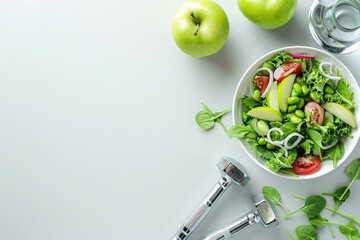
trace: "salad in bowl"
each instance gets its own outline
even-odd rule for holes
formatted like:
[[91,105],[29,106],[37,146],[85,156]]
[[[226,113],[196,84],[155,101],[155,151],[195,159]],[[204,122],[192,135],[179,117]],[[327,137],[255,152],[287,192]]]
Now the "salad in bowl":
[[233,116],[234,126],[229,129],[228,135],[239,138],[242,145],[251,158],[264,169],[281,176],[297,179],[306,179],[320,176],[331,171],[345,161],[355,147],[359,138],[359,120],[356,119],[360,94],[359,87],[351,72],[337,59],[324,51],[308,47],[289,47],[273,51],[258,59],[245,73],[238,84],[233,103]]

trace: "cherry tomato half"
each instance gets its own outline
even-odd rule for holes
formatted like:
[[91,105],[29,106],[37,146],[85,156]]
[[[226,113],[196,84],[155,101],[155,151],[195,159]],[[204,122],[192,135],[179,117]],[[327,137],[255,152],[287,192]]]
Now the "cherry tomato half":
[[257,86],[262,94],[263,92],[264,94],[264,92],[267,87],[269,83],[269,76],[256,76],[255,78]]
[[274,72],[274,77],[276,81],[280,82],[286,77],[291,74],[295,73],[296,75],[300,75],[302,72],[302,64],[298,62],[285,62],[277,68],[276,69]]
[[311,122],[316,122],[320,125],[322,125],[324,117],[324,111],[323,107],[319,105],[319,104],[314,101],[311,101],[307,103],[304,108],[305,112],[308,111],[312,112],[311,113],[311,117],[310,115]]
[[320,168],[321,162],[319,157],[315,156],[311,156],[309,157],[297,157],[293,164],[292,165],[294,173],[299,175],[303,175],[310,174],[315,172]]

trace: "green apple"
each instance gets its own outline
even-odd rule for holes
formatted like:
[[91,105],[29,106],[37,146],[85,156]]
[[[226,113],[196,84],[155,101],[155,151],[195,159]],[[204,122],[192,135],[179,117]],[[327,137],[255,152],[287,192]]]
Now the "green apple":
[[287,104],[287,99],[290,97],[292,89],[296,76],[296,74],[290,74],[290,75],[284,78],[278,86],[278,100],[280,111],[285,112],[287,111],[288,103]]
[[286,24],[293,16],[295,12],[297,4],[297,0],[237,0],[239,8],[245,17],[249,20],[256,25],[265,29],[275,29],[280,27]]
[[216,3],[211,0],[187,0],[176,13],[173,19],[172,26],[172,33],[176,44],[182,51],[191,56],[198,57],[203,57],[212,55],[216,53],[221,49],[222,49],[229,35],[229,24],[227,16],[223,9]]
[[263,107],[263,106],[261,107],[257,107],[252,109],[248,111],[247,115],[248,115],[255,118],[267,121],[282,121],[283,117],[281,113],[278,111],[272,108],[268,107]]
[[332,102],[328,102],[322,105],[324,109],[335,116],[351,126],[353,128],[357,127],[356,126],[356,122],[354,114],[349,110],[345,107],[343,105]]

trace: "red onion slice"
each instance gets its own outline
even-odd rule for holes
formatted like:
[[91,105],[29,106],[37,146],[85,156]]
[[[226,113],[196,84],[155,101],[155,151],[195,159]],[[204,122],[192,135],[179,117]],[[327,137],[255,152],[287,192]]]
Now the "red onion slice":
[[301,54],[295,53],[291,53],[290,56],[295,58],[306,59],[311,59],[311,60],[315,59],[315,56],[307,54]]

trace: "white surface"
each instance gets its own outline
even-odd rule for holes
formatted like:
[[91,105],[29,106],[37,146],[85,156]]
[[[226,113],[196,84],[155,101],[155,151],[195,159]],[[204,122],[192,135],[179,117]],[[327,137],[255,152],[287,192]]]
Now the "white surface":
[[[171,18],[183,1],[124,1],[106,0],[102,1],[70,0],[35,1],[13,0],[2,1],[0,11],[0,136],[0,239],[11,240],[154,239],[170,239],[193,210],[220,177],[216,164],[221,155],[225,154],[237,159],[245,165],[253,180],[243,189],[231,188],[190,239],[197,239],[250,210],[250,196],[259,192],[264,185],[274,185],[283,196],[285,204],[293,210],[303,203],[292,197],[293,193],[308,195],[334,190],[346,183],[345,164],[332,173],[318,179],[299,182],[275,177],[247,159],[238,141],[227,137],[219,126],[207,133],[199,129],[193,118],[200,109],[200,102],[205,102],[213,111],[221,110],[230,105],[238,81],[245,70],[253,61],[270,50],[291,45],[316,46],[308,31],[307,16],[312,0],[300,0],[294,19],[282,28],[270,31],[261,29],[248,22],[240,12],[235,1],[217,1],[227,13],[230,24],[230,35],[225,47],[216,56],[200,59],[185,56],[174,44],[171,33]],[[287,239],[285,230],[293,231],[295,225],[307,223],[305,215],[299,214],[288,220],[281,220],[280,227],[267,232],[257,225],[233,239]],[[339,209],[360,216],[360,208],[357,202],[360,197],[360,184],[354,183],[351,199]],[[353,54],[339,57],[359,80],[360,76],[360,51]],[[330,239],[327,228],[320,228],[320,239]],[[231,126],[231,115],[224,117],[225,125]],[[358,147],[349,160],[360,156]],[[344,239],[334,227],[338,239]],[[348,223],[340,217],[337,222]],[[285,213],[279,209],[279,216]]]

